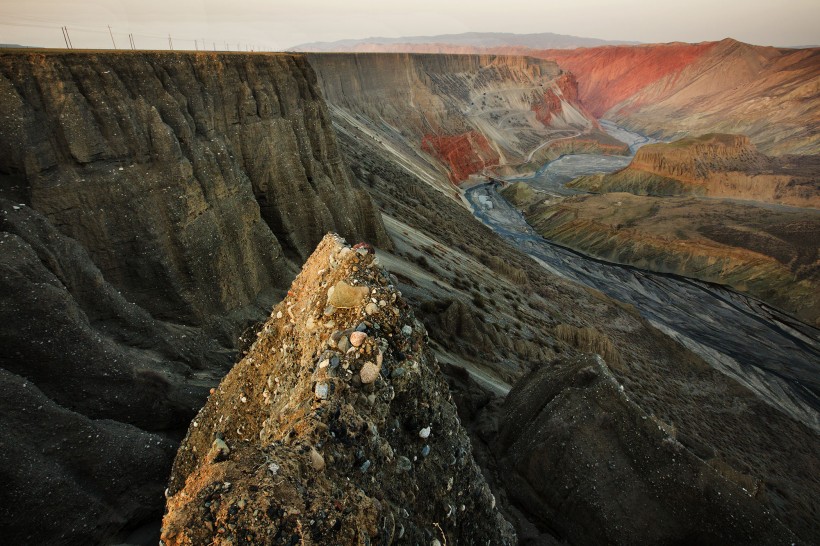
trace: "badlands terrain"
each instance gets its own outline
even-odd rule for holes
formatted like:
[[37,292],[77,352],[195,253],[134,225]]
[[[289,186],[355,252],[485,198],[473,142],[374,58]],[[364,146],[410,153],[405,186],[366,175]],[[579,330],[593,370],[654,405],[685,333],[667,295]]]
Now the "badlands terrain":
[[[814,214],[816,195],[817,111],[815,50],[787,51],[723,41],[715,44],[592,48],[574,54],[652,55],[678,48],[670,67],[631,75],[635,87],[600,100],[619,62],[583,64],[536,49],[526,56],[487,52],[475,55],[131,53],[8,51],[0,53],[0,191],[2,314],[0,372],[3,471],[0,516],[11,543],[77,543],[170,544],[315,543],[522,543],[809,543],[818,542],[818,335],[796,287],[815,283],[817,250],[801,214]],[[773,290],[772,312],[731,290],[670,277],[686,304],[669,309],[650,287],[661,282],[639,269],[611,296],[533,249],[548,243],[492,188],[504,178],[538,177],[549,160],[584,153],[642,165],[668,166],[658,155],[632,156],[636,147],[599,117],[660,138],[726,131],[717,120],[746,108],[751,124],[731,127],[737,141],[761,162],[749,176],[779,176],[793,166],[802,174],[773,195],[745,194],[764,214],[749,213],[742,202],[702,204],[701,190],[673,197],[624,194],[582,195],[563,181],[540,193],[517,183],[504,192],[545,235],[575,209],[584,226],[554,231],[584,252],[645,243],[578,237],[614,221],[647,238],[673,236],[698,248],[714,244],[718,253],[762,254],[763,283],[732,273],[737,290]],[[684,223],[677,214],[688,207],[705,217],[727,214],[732,223]],[[720,188],[726,166],[709,163],[702,187]],[[778,117],[766,123],[750,105],[766,96]],[[573,255],[583,271],[618,271],[615,266]],[[719,80],[740,58],[747,65],[731,83]],[[723,107],[701,117],[687,115],[696,103]],[[654,296],[654,303],[629,303],[627,289]],[[676,324],[709,322],[709,335],[693,333]],[[641,267],[673,262],[655,251]]]

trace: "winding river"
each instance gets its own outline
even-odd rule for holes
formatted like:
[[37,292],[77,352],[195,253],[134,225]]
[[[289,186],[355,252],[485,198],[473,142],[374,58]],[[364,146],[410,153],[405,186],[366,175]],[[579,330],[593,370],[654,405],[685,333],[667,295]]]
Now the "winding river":
[[[765,400],[820,432],[820,332],[761,302],[724,287],[674,275],[660,274],[601,261],[552,243],[536,233],[517,210],[497,193],[495,184],[488,183],[466,190],[466,196],[476,217],[515,246],[535,259],[547,270],[564,278],[590,286],[616,299],[633,305],[652,324],[698,354],[713,366],[748,386]],[[562,185],[576,176],[598,172],[611,172],[626,165],[631,158],[587,154],[564,156],[544,166],[532,177],[522,179],[536,188],[563,195],[575,193]],[[610,123],[601,122],[606,131],[630,145],[632,153],[651,139],[629,132]]]

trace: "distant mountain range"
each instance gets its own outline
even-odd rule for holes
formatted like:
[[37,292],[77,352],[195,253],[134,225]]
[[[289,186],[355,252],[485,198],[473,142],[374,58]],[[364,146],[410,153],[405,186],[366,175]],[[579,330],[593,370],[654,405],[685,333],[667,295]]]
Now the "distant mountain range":
[[317,52],[372,51],[376,45],[383,51],[387,45],[391,51],[400,51],[403,44],[444,44],[457,46],[486,48],[511,46],[538,49],[567,49],[608,45],[634,45],[640,42],[616,41],[557,34],[549,32],[526,34],[487,32],[471,32],[467,33],[430,36],[417,36],[390,38],[386,37],[374,37],[359,39],[348,39],[331,42],[315,42],[302,44],[291,47],[288,51]]

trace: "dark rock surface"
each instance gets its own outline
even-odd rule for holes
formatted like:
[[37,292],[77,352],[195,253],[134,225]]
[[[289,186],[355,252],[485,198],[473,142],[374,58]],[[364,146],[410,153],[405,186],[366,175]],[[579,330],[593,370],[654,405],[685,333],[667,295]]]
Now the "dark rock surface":
[[[261,319],[282,295],[301,264],[328,230],[389,248],[390,243],[368,196],[354,186],[339,152],[312,70],[302,57],[289,55],[230,55],[175,53],[68,53],[25,51],[0,53],[0,345],[0,366],[4,371],[4,446],[0,459],[5,483],[2,520],[10,531],[5,539],[18,543],[92,543],[120,540],[146,520],[158,521],[173,448],[208,393],[233,363],[242,331]],[[22,382],[37,390],[37,400],[16,399]]]
[[676,430],[652,415],[647,415],[630,397],[600,357],[587,356],[558,361],[537,370],[514,387],[505,402],[495,449],[508,493],[538,527],[549,530],[573,544],[790,544],[796,537],[755,499],[756,491],[749,491],[723,476],[678,441]]

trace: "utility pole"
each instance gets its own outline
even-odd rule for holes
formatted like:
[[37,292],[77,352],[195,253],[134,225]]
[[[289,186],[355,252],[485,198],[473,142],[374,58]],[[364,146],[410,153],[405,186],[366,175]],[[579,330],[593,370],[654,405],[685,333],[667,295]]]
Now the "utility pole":
[[195,41],[195,50],[198,51],[198,42],[197,40],[193,40]]
[[63,28],[68,45],[69,49],[73,49],[73,45],[71,40],[70,37],[67,26],[64,26]]
[[62,31],[66,47],[66,49],[70,49],[69,47],[68,40],[65,29],[65,27],[61,27],[61,31]]
[[109,32],[111,37],[114,48],[116,50],[117,48],[110,25],[108,25]]
[[129,33],[129,41],[131,45],[132,50],[135,50],[135,44],[134,40],[133,35],[132,33]]
[[216,46],[214,41],[213,44],[213,51],[216,52]]

